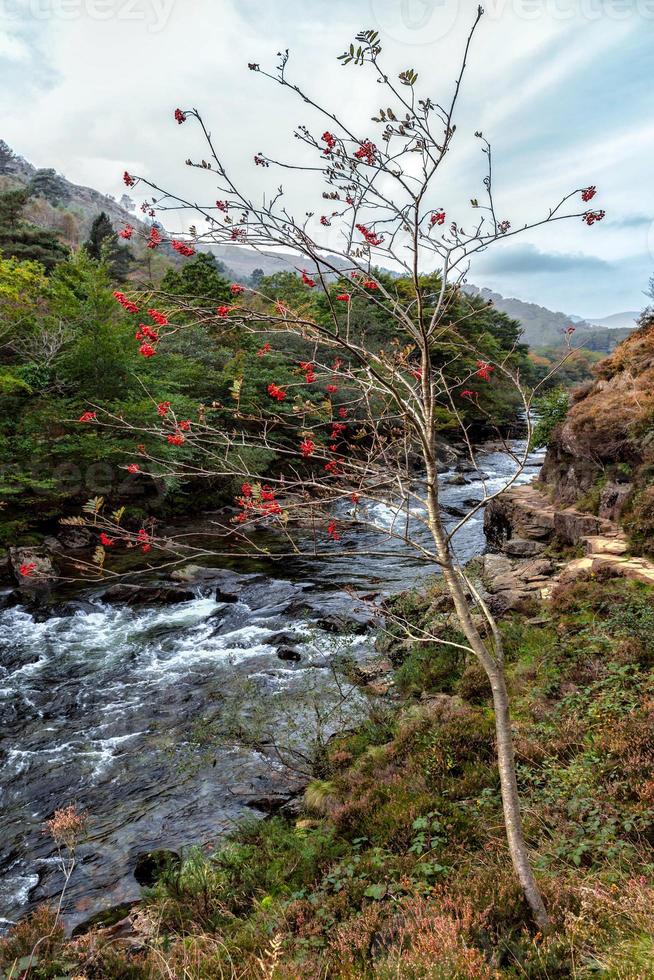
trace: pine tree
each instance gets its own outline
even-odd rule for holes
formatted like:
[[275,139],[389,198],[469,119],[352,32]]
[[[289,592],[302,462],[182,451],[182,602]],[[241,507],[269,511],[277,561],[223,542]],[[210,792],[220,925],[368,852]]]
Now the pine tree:
[[117,235],[114,230],[108,215],[103,211],[95,218],[91,227],[88,240],[84,243],[84,249],[91,258],[106,265],[113,279],[120,281],[124,280],[134,260],[131,250],[126,246],[119,243]]

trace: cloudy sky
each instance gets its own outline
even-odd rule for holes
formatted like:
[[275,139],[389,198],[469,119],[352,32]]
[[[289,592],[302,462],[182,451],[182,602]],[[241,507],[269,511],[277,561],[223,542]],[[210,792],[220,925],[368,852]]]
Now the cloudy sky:
[[[318,99],[333,104],[365,133],[373,134],[369,118],[379,104],[379,92],[357,68],[343,69],[335,59],[361,27],[379,30],[388,70],[417,69],[423,93],[443,102],[450,94],[459,55],[477,5],[466,0],[91,0],[0,0],[1,137],[36,166],[53,166],[70,179],[120,197],[124,168],[146,175],[165,186],[212,201],[212,190],[183,165],[186,157],[202,155],[197,132],[174,123],[171,111],[177,106],[200,108],[221,150],[251,186],[277,187],[280,175],[253,167],[252,154],[260,150],[287,159],[294,151],[293,126],[313,121],[301,103],[246,68],[249,60],[273,67],[279,49],[291,48],[291,73]],[[505,294],[593,318],[644,306],[647,282],[654,269],[654,200],[651,171],[654,154],[654,0],[487,0],[485,16],[474,44],[461,99],[456,141],[432,203],[465,222],[468,198],[482,196],[483,159],[472,133],[480,128],[493,144],[497,209],[515,225],[536,218],[570,189],[594,183],[600,192],[593,203],[607,210],[606,220],[590,229],[577,218],[487,251],[473,265],[468,280]]]

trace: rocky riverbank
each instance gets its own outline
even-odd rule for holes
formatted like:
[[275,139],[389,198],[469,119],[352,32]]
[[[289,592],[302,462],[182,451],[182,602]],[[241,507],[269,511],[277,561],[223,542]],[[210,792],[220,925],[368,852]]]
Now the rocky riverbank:
[[485,510],[484,527],[489,545],[495,550],[481,558],[482,579],[491,595],[490,606],[497,615],[510,610],[527,612],[536,600],[547,599],[555,586],[562,582],[571,582],[583,575],[600,575],[606,578],[617,577],[654,585],[654,564],[645,558],[631,555],[626,534],[617,524],[607,518],[587,513],[571,506],[561,507],[551,501],[543,484],[530,484],[510,489],[489,503]]

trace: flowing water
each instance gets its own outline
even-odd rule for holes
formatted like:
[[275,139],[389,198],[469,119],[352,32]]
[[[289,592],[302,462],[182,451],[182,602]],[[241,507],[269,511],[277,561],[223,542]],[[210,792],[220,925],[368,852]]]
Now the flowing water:
[[[216,580],[210,577],[195,586],[193,598],[172,604],[133,606],[106,603],[100,591],[85,596],[83,607],[42,618],[20,606],[0,610],[0,712],[3,730],[0,787],[0,918],[6,925],[43,900],[57,896],[63,881],[52,842],[41,828],[56,808],[72,802],[89,815],[89,836],[82,845],[63,908],[69,928],[102,909],[137,899],[141,890],[133,874],[138,855],[154,849],[178,850],[193,843],[212,844],[244,817],[262,813],[292,790],[295,782],[278,757],[302,769],[300,751],[318,734],[324,738],[356,717],[365,697],[355,688],[344,690],[331,669],[341,654],[361,661],[374,654],[374,635],[364,627],[371,614],[341,590],[345,584],[363,592],[389,594],[416,584],[420,577],[436,572],[394,541],[391,556],[350,559],[335,557],[320,563],[308,558],[269,564],[244,576],[224,571],[227,582],[236,583],[237,601],[221,602],[216,599]],[[484,551],[482,511],[456,537],[456,551],[463,561]],[[512,465],[503,453],[489,452],[479,456],[489,493],[500,488]],[[442,504],[453,509],[481,496],[481,483],[467,473],[468,485],[444,487]],[[361,508],[377,525],[388,525],[394,515],[379,504]],[[532,478],[540,462],[534,457],[519,483]],[[343,617],[346,633],[336,636],[333,626]],[[364,531],[369,544],[379,543],[380,535]],[[292,650],[293,659],[279,659],[279,649]]]

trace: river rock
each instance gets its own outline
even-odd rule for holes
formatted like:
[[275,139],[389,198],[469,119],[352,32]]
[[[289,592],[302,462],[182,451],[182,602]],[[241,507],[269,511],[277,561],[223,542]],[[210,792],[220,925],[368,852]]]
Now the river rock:
[[[58,577],[51,559],[40,551],[31,547],[15,547],[9,549],[9,558],[14,575],[21,587],[38,587],[53,581]],[[33,564],[35,567],[29,576],[23,576],[20,572],[21,565],[29,566]]]
[[280,660],[294,662],[298,662],[302,660],[301,654],[295,647],[283,646],[277,649],[277,656]]
[[141,585],[122,583],[118,583],[107,588],[101,595],[102,599],[113,604],[120,603],[128,605],[165,604],[189,601],[196,598],[195,593],[165,583]]
[[291,603],[287,609],[287,613],[300,617],[306,616],[314,620],[319,628],[335,633],[345,632],[364,633],[376,623],[375,613],[362,604],[358,603],[349,596],[330,595],[332,596],[303,597]]
[[465,512],[459,508],[449,505],[445,505],[441,504],[440,507],[441,511],[450,516],[456,518],[461,518],[465,516]]
[[464,477],[462,473],[455,473],[446,481],[446,485],[451,486],[460,486],[469,485],[470,481]]
[[88,529],[72,525],[62,527],[57,536],[54,540],[56,540],[60,550],[81,550],[90,547],[92,542],[92,534]]
[[102,611],[100,606],[86,600],[81,599],[79,600],[72,600],[57,604],[51,608],[51,615],[56,618],[78,615],[88,615]]

